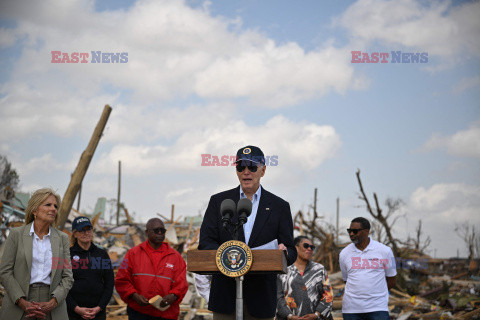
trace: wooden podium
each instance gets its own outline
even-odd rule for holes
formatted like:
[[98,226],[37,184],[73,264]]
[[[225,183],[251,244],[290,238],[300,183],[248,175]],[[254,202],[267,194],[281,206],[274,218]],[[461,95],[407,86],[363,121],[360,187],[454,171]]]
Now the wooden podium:
[[[282,250],[252,250],[253,258],[253,263],[248,273],[258,274],[265,273],[287,273],[287,263],[285,255]],[[187,252],[187,271],[200,274],[220,274],[215,261],[216,250],[192,250]]]
[[[284,251],[280,250],[251,250],[253,261],[248,272],[253,274],[276,273],[287,273],[287,263]],[[187,269],[188,271],[200,274],[222,274],[218,268],[216,262],[216,256],[217,250],[194,250],[187,252]],[[244,275],[234,277],[236,284],[236,320],[243,320],[243,285]]]

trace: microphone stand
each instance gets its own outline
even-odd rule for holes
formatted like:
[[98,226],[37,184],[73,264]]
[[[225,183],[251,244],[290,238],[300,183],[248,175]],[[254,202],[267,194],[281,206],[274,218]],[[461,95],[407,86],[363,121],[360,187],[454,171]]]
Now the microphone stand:
[[236,320],[243,320],[243,283],[244,277],[243,275],[235,278],[236,284]]
[[[235,278],[236,286],[236,320],[243,320],[243,313],[244,315],[243,308],[243,285],[244,277],[243,275]],[[229,219],[228,224],[234,227],[233,240],[238,240],[238,232],[241,227],[243,227],[243,224],[247,221],[240,221],[237,223],[232,223]],[[232,235],[230,231],[225,227],[229,232]]]

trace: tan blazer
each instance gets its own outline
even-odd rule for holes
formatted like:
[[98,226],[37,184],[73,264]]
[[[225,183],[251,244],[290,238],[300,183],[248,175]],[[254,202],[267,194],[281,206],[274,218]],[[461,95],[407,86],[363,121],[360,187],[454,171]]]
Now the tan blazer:
[[[15,305],[15,301],[23,296],[28,297],[31,275],[33,238],[29,233],[33,222],[25,226],[11,229],[10,233],[4,245],[4,250],[0,265],[0,273],[1,281],[6,291],[6,295],[3,300],[2,307],[0,311],[0,320],[17,320],[21,319],[24,312],[21,308]],[[58,302],[58,307],[51,311],[52,320],[63,320],[68,319],[68,317],[65,299],[69,291],[73,284],[73,276],[70,264],[70,253],[68,236],[64,233],[54,228],[51,228],[51,237],[52,257],[54,261],[60,258],[62,262],[59,267],[55,268],[55,262],[52,263],[52,268],[50,290],[50,294],[54,295]]]

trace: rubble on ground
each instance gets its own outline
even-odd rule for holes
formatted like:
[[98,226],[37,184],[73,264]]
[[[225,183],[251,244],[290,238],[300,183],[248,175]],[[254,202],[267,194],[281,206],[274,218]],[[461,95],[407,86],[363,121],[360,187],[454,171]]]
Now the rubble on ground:
[[[442,275],[436,274],[438,271],[431,270],[434,275],[425,274],[424,270],[419,270],[421,275],[420,280],[416,287],[417,294],[409,294],[404,290],[400,290],[396,288],[390,290],[389,303],[390,318],[399,320],[416,319],[480,319],[480,280],[478,268],[473,270],[468,270],[469,263],[465,260],[453,259],[446,259],[441,261],[444,266]],[[334,292],[333,313],[335,319],[342,319],[341,309],[342,303],[342,298],[345,287],[340,271],[329,275],[330,282]],[[410,274],[409,282],[417,280],[412,280],[417,273],[415,269],[401,270]],[[450,275],[448,271],[461,269],[462,264],[467,270],[457,274]],[[428,269],[434,269],[436,261],[442,259],[432,259],[431,263],[427,260]]]
[[[480,319],[480,282],[479,261],[468,261],[464,259],[433,259],[427,256],[411,258],[409,262],[396,267],[402,275],[402,283],[398,283],[397,288],[390,290],[389,305],[390,317],[397,320],[418,319]],[[92,218],[95,232],[93,242],[108,251],[116,273],[127,251],[134,246],[146,240],[144,223],[133,223],[127,213],[126,223],[116,226],[110,226],[99,221],[99,214]],[[166,241],[186,259],[186,252],[197,249],[200,227],[202,220],[201,216],[174,219],[172,214],[171,220],[161,216],[167,230]],[[330,245],[334,245],[333,234],[317,226],[315,232],[322,234],[325,244],[320,246],[313,259],[324,264],[329,272],[329,279],[334,292],[333,311],[334,319],[342,319],[341,306],[345,286],[340,272],[330,272],[334,268],[338,269],[337,253],[331,255]],[[205,300],[197,292],[193,273],[187,273],[189,289],[180,306],[180,320],[204,319],[209,320],[213,318]],[[1,240],[0,254],[9,228],[23,224],[22,211],[5,205],[0,215]],[[126,305],[115,291],[107,308],[107,320],[126,320]],[[82,214],[72,209],[69,221]],[[335,244],[335,253],[346,245]],[[0,300],[5,295],[4,289],[0,285]],[[64,232],[70,234],[70,226],[67,222]]]

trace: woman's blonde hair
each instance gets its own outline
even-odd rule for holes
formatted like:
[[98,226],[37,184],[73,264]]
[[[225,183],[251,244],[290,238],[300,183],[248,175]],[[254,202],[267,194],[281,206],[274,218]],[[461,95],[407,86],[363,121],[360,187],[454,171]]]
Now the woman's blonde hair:
[[[61,201],[60,197],[53,189],[49,188],[43,188],[35,191],[32,195],[28,203],[25,213],[26,213],[25,222],[26,225],[34,221],[35,217],[33,213],[37,210],[42,203],[50,196],[53,195],[56,199],[58,207],[60,207]],[[57,221],[58,213],[55,218],[55,224]]]
[[74,235],[75,232],[78,232],[75,230],[73,230],[70,236],[69,241],[70,247],[73,247],[75,245],[76,241],[77,241],[75,236]]

